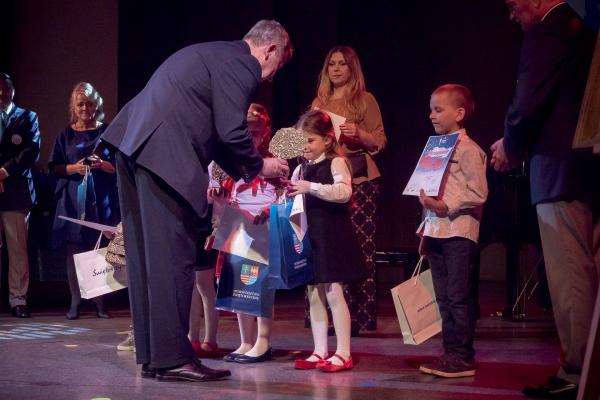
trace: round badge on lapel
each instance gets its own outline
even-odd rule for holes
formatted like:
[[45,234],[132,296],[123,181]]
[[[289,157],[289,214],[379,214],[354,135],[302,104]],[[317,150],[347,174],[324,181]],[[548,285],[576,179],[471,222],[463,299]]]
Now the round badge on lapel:
[[11,140],[13,144],[18,145],[22,143],[22,137],[20,135],[16,134],[14,134],[13,136],[12,134]]

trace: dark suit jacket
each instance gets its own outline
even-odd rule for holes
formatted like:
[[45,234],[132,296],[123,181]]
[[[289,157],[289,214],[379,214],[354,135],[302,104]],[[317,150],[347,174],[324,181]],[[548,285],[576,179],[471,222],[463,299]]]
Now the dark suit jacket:
[[0,211],[6,211],[30,209],[35,199],[35,194],[32,181],[31,168],[39,157],[40,149],[40,135],[37,115],[33,112],[20,108],[15,105],[7,118],[4,132],[0,144],[0,167],[5,168],[9,175],[3,182],[4,186],[4,192],[0,194]]
[[588,197],[587,192],[592,179],[598,183],[598,173],[590,174],[599,158],[591,155],[574,152],[571,148],[585,87],[594,44],[594,36],[591,30],[583,24],[578,16],[566,3],[551,11],[545,19],[525,34],[521,52],[516,91],[505,121],[504,146],[510,159],[522,159],[528,156],[530,160],[531,199],[533,204],[547,201],[581,199]]
[[214,42],[191,45],[173,54],[156,70],[144,89],[121,110],[101,138],[115,146],[124,154],[134,158],[136,163],[151,170],[186,199],[201,217],[206,213],[206,189],[208,185],[208,165],[213,159],[233,178],[250,180],[260,172],[263,162],[246,131],[246,114],[255,91],[261,80],[261,66],[250,53],[249,46],[243,41],[229,42]]

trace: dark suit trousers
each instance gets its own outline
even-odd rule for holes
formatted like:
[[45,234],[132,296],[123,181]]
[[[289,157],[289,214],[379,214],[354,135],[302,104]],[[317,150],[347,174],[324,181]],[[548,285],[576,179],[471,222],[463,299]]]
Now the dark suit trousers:
[[[137,364],[147,364],[156,368],[167,368],[191,362],[196,358],[188,338],[190,305],[194,281],[194,268],[198,255],[199,217],[186,201],[160,178],[148,170],[138,165],[130,158],[119,152],[117,156],[117,174],[123,226],[129,284],[129,292],[136,348]],[[198,195],[203,196],[206,190],[198,187]]]

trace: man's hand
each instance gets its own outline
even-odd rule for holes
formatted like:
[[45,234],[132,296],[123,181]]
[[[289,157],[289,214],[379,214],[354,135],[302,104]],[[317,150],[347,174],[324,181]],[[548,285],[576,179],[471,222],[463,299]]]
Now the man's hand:
[[503,137],[494,143],[490,148],[492,151],[492,156],[490,162],[491,166],[498,172],[506,172],[514,167],[509,161],[504,148],[503,141]]
[[265,158],[262,169],[260,175],[266,178],[283,178],[288,176],[289,172],[289,168],[286,160],[283,160],[275,158]]
[[446,215],[448,211],[448,207],[444,201],[426,195],[423,189],[421,189],[419,195],[419,200],[423,207],[436,213],[440,215]]

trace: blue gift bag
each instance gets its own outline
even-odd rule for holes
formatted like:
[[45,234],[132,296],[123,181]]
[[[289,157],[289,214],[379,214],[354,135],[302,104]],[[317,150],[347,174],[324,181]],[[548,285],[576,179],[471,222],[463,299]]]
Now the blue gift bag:
[[314,276],[312,260],[312,251],[307,233],[301,242],[299,241],[289,221],[293,203],[289,201],[285,203],[271,205],[270,209],[269,254],[269,278],[268,276],[269,287],[276,289],[290,289],[307,284],[313,280]]
[[77,187],[77,202],[76,206],[77,210],[77,219],[83,220],[94,221],[98,221],[98,216],[96,204],[96,197],[94,189],[93,175],[88,167],[87,170],[82,180]]
[[269,267],[265,264],[227,253],[222,253],[223,258],[223,262],[219,280],[215,308],[222,310],[270,318],[272,314],[275,293],[274,289],[268,287],[267,282],[267,278]]

